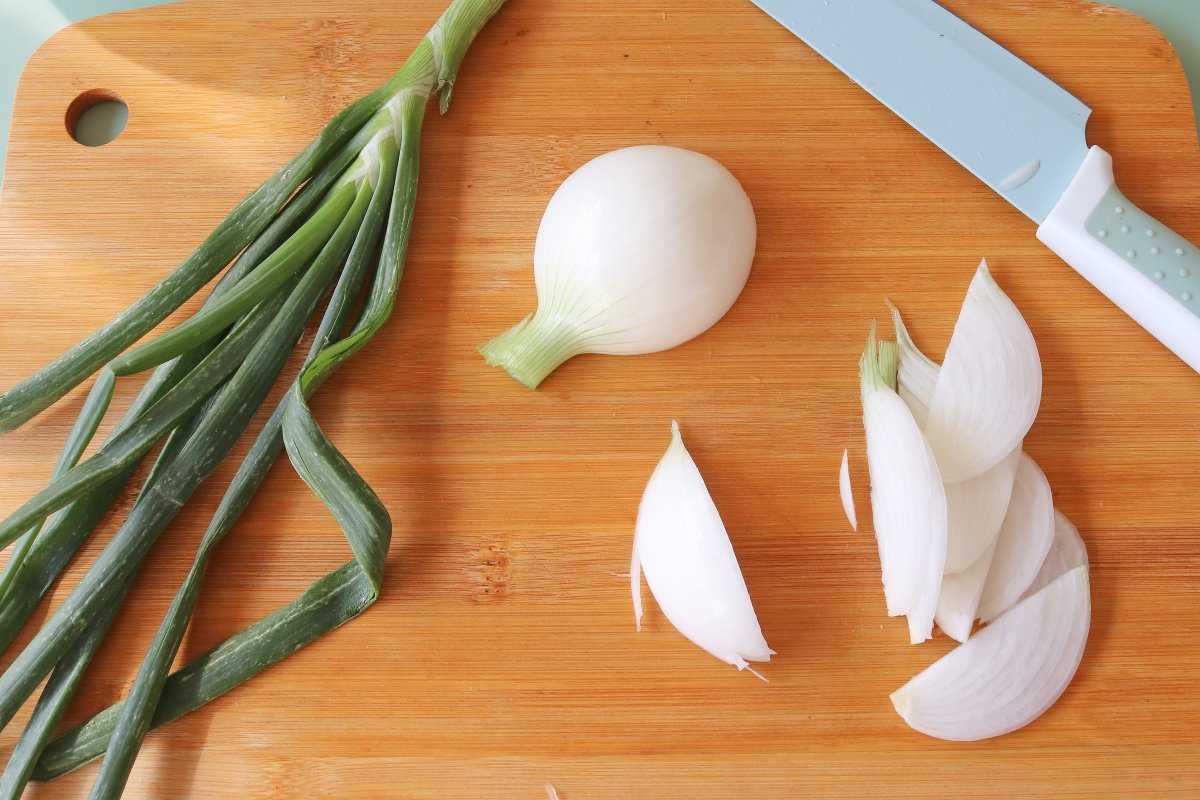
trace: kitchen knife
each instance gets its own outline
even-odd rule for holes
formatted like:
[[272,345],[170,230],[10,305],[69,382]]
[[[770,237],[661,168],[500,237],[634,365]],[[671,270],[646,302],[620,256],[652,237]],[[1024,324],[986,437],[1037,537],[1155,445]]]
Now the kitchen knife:
[[1084,128],[1091,110],[1065,90],[931,0],[751,0],[1034,221],[1039,239],[1196,371],[1200,372],[1200,253],[1196,247],[1128,200],[1115,185],[1111,156],[1100,147],[1087,147]]

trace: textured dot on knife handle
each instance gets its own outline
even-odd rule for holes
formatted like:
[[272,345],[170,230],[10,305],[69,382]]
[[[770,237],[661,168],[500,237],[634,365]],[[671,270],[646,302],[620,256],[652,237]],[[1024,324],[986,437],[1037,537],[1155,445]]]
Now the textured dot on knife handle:
[[1086,221],[1087,231],[1141,273],[1152,280],[1182,304],[1200,316],[1200,254],[1195,246],[1128,200],[1114,184]]

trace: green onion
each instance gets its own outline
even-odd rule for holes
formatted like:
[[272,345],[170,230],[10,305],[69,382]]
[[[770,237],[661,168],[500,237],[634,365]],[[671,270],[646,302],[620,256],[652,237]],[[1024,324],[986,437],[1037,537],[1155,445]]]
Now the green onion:
[[236,207],[194,252],[171,274],[123,312],[78,345],[0,396],[0,432],[13,430],[55,402],[97,369],[157,325],[208,282],[239,252],[255,239],[274,218],[287,200],[363,123],[374,115],[388,97],[384,87],[347,108],[333,119],[307,148]]
[[[328,377],[382,328],[394,306],[413,219],[421,128],[427,100],[439,90],[444,112],[460,65],[472,40],[506,0],[455,0],[401,68],[384,86],[341,112],[300,155],[240,204],[184,263],[118,317],[35,375],[0,396],[0,430],[12,429],[50,405],[93,372],[100,371],[47,488],[0,523],[0,545],[20,541],[0,582],[0,645],[6,647],[85,538],[129,482],[138,464],[157,443],[167,440],[126,519],[77,586],[0,676],[0,725],[6,725],[43,680],[50,676],[0,781],[0,798],[19,797],[30,777],[48,779],[104,755],[91,797],[119,797],[147,732],[212,700],[364,611],[379,595],[392,527],[384,505],[320,429],[305,401]],[[211,555],[254,496],[271,465],[284,447],[297,472],[329,508],[355,558],[316,582],[297,599],[175,672],[168,674],[198,601],[203,574]],[[335,286],[303,368],[244,458],[200,544],[189,572],[146,655],[128,697],[47,744],[150,548],[201,482],[225,458],[259,409],[329,286]],[[95,455],[79,461],[108,407],[116,379],[157,366],[134,404]],[[197,313],[162,336],[122,354],[232,260],[229,270]]]
[[[58,663],[45,687],[0,779],[0,800],[17,800],[34,770],[38,759],[65,711],[103,638],[115,617],[129,584],[127,583],[117,601],[111,602],[89,629],[79,638]],[[146,495],[163,466],[172,460],[194,431],[199,417],[197,412],[182,426],[174,431],[164,445],[142,495]]]
[[[85,403],[77,420],[70,433],[52,473],[51,481],[58,479],[75,466],[94,435],[111,399],[115,375],[105,370],[97,380],[98,391],[92,391]],[[0,604],[4,604],[10,589],[29,551],[44,525],[44,521],[38,523],[21,537],[6,563],[4,573],[0,577]]]
[[[133,474],[134,466],[84,498],[77,501],[49,522],[48,528],[29,547],[24,562],[14,555],[6,564],[6,578],[11,570],[11,590],[0,605],[0,650],[6,649],[52,583],[111,505]],[[315,178],[303,188],[296,198],[220,279],[202,308],[207,308],[247,274],[298,225],[304,214],[309,212],[332,183],[331,176]],[[161,367],[152,374],[121,420],[115,426],[110,438],[121,432],[192,370],[212,348],[200,347]],[[341,168],[348,166],[353,154],[337,159]]]

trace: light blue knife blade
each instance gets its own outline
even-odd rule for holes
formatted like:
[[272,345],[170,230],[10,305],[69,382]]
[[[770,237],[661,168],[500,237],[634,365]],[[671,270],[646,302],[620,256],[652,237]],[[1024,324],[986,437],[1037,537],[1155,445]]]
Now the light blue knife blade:
[[928,0],[752,0],[756,4],[1034,221],[1042,222],[1063,193],[1087,154],[1084,129],[1091,110],[1070,94],[940,6]]
[[1111,158],[1102,148],[1086,146],[1085,128],[1090,109],[1053,82],[931,0],[751,0],[1038,224],[1037,237],[1196,371],[1200,373],[1200,250],[1130,201],[1115,185]]

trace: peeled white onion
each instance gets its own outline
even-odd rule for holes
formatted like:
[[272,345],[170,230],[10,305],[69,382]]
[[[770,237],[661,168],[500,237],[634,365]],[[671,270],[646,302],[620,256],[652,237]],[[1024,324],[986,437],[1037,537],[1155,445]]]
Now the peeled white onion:
[[738,181],[726,168],[708,156],[674,147],[649,145],[618,149],[591,160],[566,179],[553,196],[542,219],[535,246],[534,270],[538,301],[537,312],[479,349],[489,364],[502,367],[528,387],[535,387],[562,362],[579,353],[640,354],[670,349],[704,332],[723,316],[738,297],[748,277],[756,242],[756,221],[750,201]]
[[1033,595],[1024,600],[909,681],[891,696],[895,709],[912,728],[935,738],[958,741],[971,741],[998,736],[1023,727],[1041,715],[1062,695],[1079,667],[1090,627],[1090,595],[1087,566],[1079,566],[1065,573]]
[[630,575],[633,601],[638,631],[642,614],[640,583],[642,571],[651,591],[667,619],[688,639],[720,660],[744,670],[750,661],[768,661],[774,653],[765,641],[728,534],[698,468],[684,446],[677,423],[673,422],[671,443],[649,479],[638,510]]

